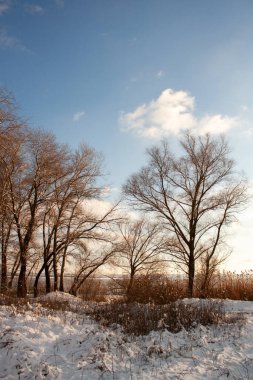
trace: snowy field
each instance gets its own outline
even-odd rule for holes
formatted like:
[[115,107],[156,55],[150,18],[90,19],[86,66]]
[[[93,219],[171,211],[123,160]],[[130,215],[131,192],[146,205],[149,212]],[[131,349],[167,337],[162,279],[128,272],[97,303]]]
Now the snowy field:
[[[152,332],[146,336],[137,337],[124,335],[118,325],[111,328],[104,328],[86,316],[67,311],[50,311],[37,304],[28,304],[28,308],[17,309],[13,306],[0,306],[0,379],[67,379],[85,379],[89,380],[98,379],[187,379],[253,379],[253,302],[235,301],[225,301],[225,308],[232,313],[242,312],[246,317],[244,322],[239,321],[232,325],[224,325],[208,327],[197,326],[189,332],[184,331],[174,334],[167,331]],[[78,300],[71,296],[59,293],[55,293],[49,297],[57,297],[69,302],[78,307]]]

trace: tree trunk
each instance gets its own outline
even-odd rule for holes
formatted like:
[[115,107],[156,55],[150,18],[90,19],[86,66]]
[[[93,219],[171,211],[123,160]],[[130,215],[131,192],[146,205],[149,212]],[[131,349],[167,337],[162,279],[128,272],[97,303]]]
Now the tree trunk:
[[7,266],[7,251],[10,237],[11,229],[11,224],[9,223],[6,231],[5,226],[4,220],[3,218],[1,225],[1,250],[2,254],[1,255],[1,292],[3,292],[3,293],[7,291],[7,271],[8,273]]
[[57,259],[57,228],[54,233],[53,253],[53,273],[54,277],[53,290],[56,291],[58,290],[58,276]]
[[35,299],[38,295],[38,284],[40,276],[42,272],[42,270],[40,270],[37,274],[35,278],[34,287],[33,286],[34,293],[34,297]]
[[51,285],[50,272],[48,262],[46,262],[45,265],[45,287],[46,293],[50,293],[51,289]]
[[63,257],[62,258],[62,262],[60,276],[60,281],[59,290],[63,292],[64,292],[64,275],[65,267],[66,257],[66,253],[64,249]]
[[5,293],[7,289],[7,259],[6,252],[4,251],[2,251],[1,269],[1,292]]
[[194,258],[192,254],[191,253],[189,259],[188,276],[188,297],[191,298],[193,297],[194,284],[195,270],[195,262]]
[[133,285],[134,275],[134,273],[131,273],[130,276],[129,282],[127,287],[126,294],[128,297],[130,293]]
[[57,264],[56,255],[54,251],[53,260],[53,267],[54,279],[54,283],[53,287],[54,291],[57,291],[58,289],[58,273]]
[[[36,276],[34,284],[34,297],[37,297],[38,295],[38,284],[41,273],[45,270],[46,284],[46,291],[48,294],[51,290],[50,283],[50,276],[49,267],[52,262],[52,260],[49,264],[49,261],[52,256],[52,254],[49,254],[45,260],[44,258],[44,262],[42,266]],[[48,275],[48,279],[47,277]]]
[[34,283],[34,297],[37,297],[39,292],[38,291],[38,287],[39,279],[43,271],[44,270],[45,270],[45,274],[46,288],[46,293],[49,293],[51,291],[50,282],[50,278],[49,267],[47,263],[44,263],[39,271],[36,276]]
[[74,278],[74,279],[70,289],[69,292],[72,295],[77,296],[77,293],[79,289],[84,282],[90,275],[90,274],[94,272],[94,269],[87,274],[87,275],[80,279],[81,272],[77,277]]
[[207,259],[205,263],[204,273],[202,283],[201,282],[200,297],[202,298],[206,298],[207,296],[208,289],[210,276],[210,263],[208,259]]
[[2,259],[1,266],[2,264],[1,273],[1,292],[5,293],[7,289],[7,259],[6,254],[2,252]]
[[13,281],[19,268],[20,264],[20,259],[18,255],[17,256],[13,265],[10,276],[8,283],[8,289],[12,289],[12,287]]
[[71,286],[71,290],[70,288],[69,293],[70,294],[74,296],[77,296],[77,290],[75,286]]
[[22,252],[20,258],[20,270],[17,287],[17,297],[23,298],[26,297],[27,293],[26,278],[26,271],[27,263],[26,256],[26,252]]

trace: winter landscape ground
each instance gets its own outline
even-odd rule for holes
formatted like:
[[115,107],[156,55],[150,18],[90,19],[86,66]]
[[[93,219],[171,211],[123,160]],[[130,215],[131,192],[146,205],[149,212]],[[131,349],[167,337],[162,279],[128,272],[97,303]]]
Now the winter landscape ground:
[[[91,379],[210,379],[253,379],[253,302],[224,300],[224,306],[228,314],[240,315],[233,324],[229,323],[222,323],[215,326],[193,326],[189,331],[183,330],[177,333],[171,333],[164,328],[157,331],[153,331],[145,336],[125,335],[119,325],[113,325],[109,328],[97,323],[85,313],[77,313],[73,311],[51,310],[44,307],[42,301],[49,299],[54,302],[60,300],[71,305],[73,310],[92,306],[84,303],[79,299],[63,293],[51,293],[38,301],[28,303],[22,307],[0,305],[0,324],[1,328],[0,345],[0,379]],[[183,302],[205,302],[198,300],[186,300]]]

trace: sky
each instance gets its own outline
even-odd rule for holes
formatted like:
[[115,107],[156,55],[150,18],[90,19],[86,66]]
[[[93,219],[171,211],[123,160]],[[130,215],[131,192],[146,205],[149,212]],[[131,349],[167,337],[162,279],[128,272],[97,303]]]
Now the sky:
[[[207,132],[215,135],[222,133],[226,135],[239,170],[244,170],[250,184],[253,183],[253,148],[253,0],[48,0],[0,0],[0,85],[13,92],[19,107],[19,114],[26,118],[33,127],[52,131],[60,142],[67,143],[74,148],[83,141],[104,154],[104,169],[107,183],[116,197],[127,178],[145,164],[145,149],[151,145],[158,144],[161,138],[166,137],[173,146],[186,128],[201,135]],[[252,236],[253,220],[253,208],[252,203],[238,218],[240,222],[231,229],[230,244],[234,251],[225,267],[231,270],[253,270]]]

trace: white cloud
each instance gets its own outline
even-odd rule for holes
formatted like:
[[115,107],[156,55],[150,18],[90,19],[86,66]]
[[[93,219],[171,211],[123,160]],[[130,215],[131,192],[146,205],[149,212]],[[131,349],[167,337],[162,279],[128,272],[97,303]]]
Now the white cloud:
[[29,52],[31,51],[16,38],[12,36],[9,35],[5,29],[0,29],[0,48],[11,49],[18,49],[25,52]]
[[119,120],[125,131],[130,131],[141,137],[154,138],[160,138],[163,136],[180,134],[184,130],[190,130],[195,133],[199,134],[210,133],[212,134],[225,133],[230,129],[235,126],[237,122],[237,118],[227,116],[218,114],[216,115],[206,115],[205,117],[199,118],[194,114],[195,106],[195,98],[185,91],[175,91],[171,89],[165,89],[158,98],[151,101],[138,107],[132,112],[126,113],[122,113]]
[[10,1],[8,0],[3,0],[1,1],[0,2],[0,16],[9,10],[10,6]]
[[157,78],[160,78],[165,76],[165,72],[162,70],[161,70],[157,72],[156,75]]
[[31,14],[42,14],[44,13],[44,9],[39,5],[34,5],[26,4],[24,7],[26,11],[27,12]]
[[85,112],[83,111],[82,111],[75,113],[73,116],[73,120],[74,122],[78,122],[85,114]]
[[2,29],[1,31],[0,29],[0,45],[1,47],[10,48],[14,47],[17,43],[17,39],[8,35],[6,31]]
[[208,133],[213,134],[219,134],[226,133],[233,127],[237,124],[238,120],[236,117],[222,116],[224,115],[217,114],[217,115],[202,117],[199,121],[198,131],[202,134]]
[[6,4],[1,4],[0,2],[0,15],[1,15],[8,10],[9,6]]

